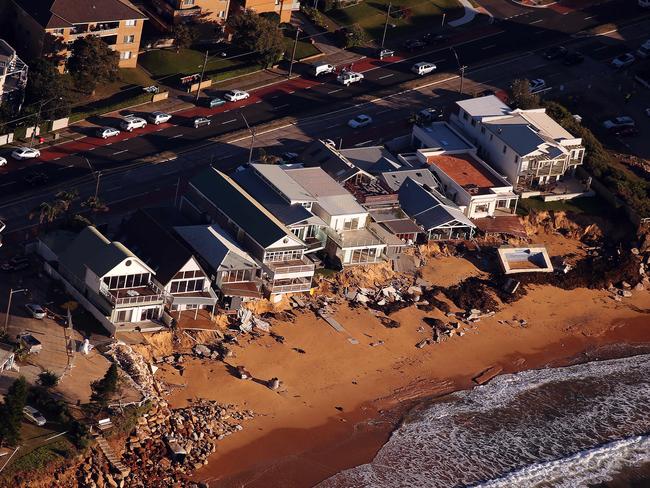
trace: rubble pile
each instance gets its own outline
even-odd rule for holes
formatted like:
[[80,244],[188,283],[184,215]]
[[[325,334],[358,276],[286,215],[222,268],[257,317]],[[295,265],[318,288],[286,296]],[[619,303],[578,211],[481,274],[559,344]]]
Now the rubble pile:
[[145,398],[154,397],[157,395],[152,374],[147,363],[141,355],[133,351],[130,346],[120,343],[115,343],[110,345],[105,354],[120,366],[120,367],[128,376],[133,382],[137,389],[143,394]]

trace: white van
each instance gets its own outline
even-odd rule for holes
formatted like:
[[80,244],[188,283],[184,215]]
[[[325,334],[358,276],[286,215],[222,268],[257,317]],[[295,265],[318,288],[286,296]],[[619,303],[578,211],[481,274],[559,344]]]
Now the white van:
[[410,70],[418,75],[423,76],[428,74],[436,70],[436,66],[434,63],[426,62],[419,62],[414,65]]
[[336,68],[332,65],[324,62],[318,62],[320,63],[315,63],[311,65],[311,74],[317,77],[323,74],[329,74],[334,72]]
[[120,126],[122,129],[130,132],[136,129],[142,128],[146,127],[147,123],[145,119],[138,117],[134,115],[128,115],[121,121]]
[[346,86],[348,86],[353,83],[359,82],[364,79],[363,74],[355,72],[349,71],[345,71],[338,75],[337,80],[340,83]]

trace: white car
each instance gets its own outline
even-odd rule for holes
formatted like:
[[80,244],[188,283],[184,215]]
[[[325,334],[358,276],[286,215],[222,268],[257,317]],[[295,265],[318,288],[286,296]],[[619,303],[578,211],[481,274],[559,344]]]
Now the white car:
[[231,102],[236,102],[242,100],[244,100],[250,97],[250,95],[248,92],[241,90],[232,90],[228,92],[224,95],[225,99]]
[[541,91],[547,88],[547,85],[544,79],[533,79],[529,81],[529,89],[530,93],[536,93]]
[[140,117],[133,115],[126,115],[119,125],[124,130],[131,132],[135,129],[144,128],[147,124],[146,120]]
[[348,126],[355,129],[365,127],[374,122],[370,116],[363,114],[361,114],[348,121]]
[[426,62],[419,62],[415,64],[410,70],[418,75],[423,76],[435,71],[437,67],[434,63]]
[[635,127],[635,120],[628,116],[620,116],[615,118],[607,120],[603,122],[603,127],[606,129],[610,129],[626,127]]
[[37,149],[26,147],[19,147],[12,152],[11,155],[14,159],[20,160],[31,159],[40,157],[40,151]]
[[96,133],[98,137],[105,139],[116,136],[120,134],[120,132],[118,129],[111,127],[100,127],[97,131]]
[[632,53],[625,53],[616,57],[612,60],[611,65],[616,69],[621,69],[625,67],[629,66],[635,62],[636,58]]
[[46,420],[42,414],[38,410],[28,405],[23,408],[23,412],[25,416],[32,422],[39,426],[42,426],[46,424]]
[[163,112],[157,111],[151,113],[148,117],[150,122],[156,125],[158,125],[169,121],[172,117],[171,115]]
[[41,320],[45,318],[46,317],[46,313],[45,311],[40,305],[32,303],[27,303],[25,307],[32,317]]
[[360,73],[349,71],[345,71],[337,76],[337,81],[345,86],[349,86],[350,84],[362,81],[364,79],[364,75]]
[[0,167],[3,166],[7,165],[7,160],[5,158],[1,157],[0,158]]

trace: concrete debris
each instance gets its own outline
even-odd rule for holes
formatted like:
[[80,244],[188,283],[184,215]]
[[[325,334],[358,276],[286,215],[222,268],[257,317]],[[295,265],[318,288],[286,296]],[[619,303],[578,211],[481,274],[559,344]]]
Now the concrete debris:
[[428,339],[424,339],[416,344],[416,346],[419,350],[420,349],[424,347],[429,344],[429,340]]
[[268,388],[272,390],[276,390],[280,387],[281,383],[280,381],[277,377],[273,377],[275,378],[270,379],[267,383]]
[[372,347],[375,347],[380,346],[384,344],[384,341],[380,340],[379,341],[370,343],[369,345]]
[[261,319],[254,317],[253,317],[252,321],[255,328],[261,330],[265,332],[270,332],[270,323]]

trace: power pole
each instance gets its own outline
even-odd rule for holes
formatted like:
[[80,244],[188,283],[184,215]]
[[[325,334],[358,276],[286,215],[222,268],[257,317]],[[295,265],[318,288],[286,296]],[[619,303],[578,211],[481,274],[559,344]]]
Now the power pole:
[[461,74],[460,82],[459,93],[463,94],[463,86],[465,70],[468,67],[464,65],[463,64],[460,68],[460,76]]
[[296,28],[296,32],[292,53],[288,75],[288,79],[290,79],[291,78],[293,66],[295,58],[295,55],[297,47],[298,37],[300,32],[300,28]]
[[14,293],[25,292],[29,291],[25,288],[21,289],[10,289],[8,301],[7,310],[5,315],[4,334],[6,334],[8,330],[8,326],[11,306],[12,301],[12,297]]
[[201,90],[201,86],[203,81],[205,71],[208,59],[208,52],[206,49],[204,60],[198,86],[196,95],[195,99],[195,103],[198,103],[199,98]]
[[386,16],[384,28],[382,37],[381,46],[382,50],[384,48],[385,40],[386,37],[388,24],[390,16],[391,6],[392,8],[392,3],[389,3]]
[[445,21],[446,17],[446,13],[443,13],[442,18],[441,25],[441,29],[444,28]]

